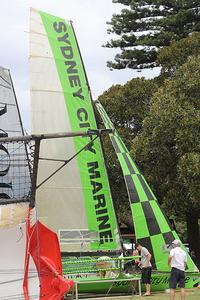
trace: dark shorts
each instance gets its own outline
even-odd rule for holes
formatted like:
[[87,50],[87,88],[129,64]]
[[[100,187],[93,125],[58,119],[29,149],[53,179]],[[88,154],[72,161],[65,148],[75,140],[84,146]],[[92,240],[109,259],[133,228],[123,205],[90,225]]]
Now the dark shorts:
[[132,268],[132,272],[135,273],[141,273],[141,269],[136,265],[133,265]]
[[148,268],[142,268],[142,275],[141,279],[143,284],[150,284],[151,282],[151,274],[152,268],[150,267],[146,267]]
[[180,288],[184,288],[185,286],[185,272],[181,270],[174,268],[172,268],[170,277],[169,284],[170,289],[175,289],[177,285],[177,283]]

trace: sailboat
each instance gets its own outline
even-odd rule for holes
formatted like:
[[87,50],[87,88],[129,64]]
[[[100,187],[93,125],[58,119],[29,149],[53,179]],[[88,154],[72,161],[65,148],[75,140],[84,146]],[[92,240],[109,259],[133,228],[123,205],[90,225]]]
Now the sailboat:
[[[31,95],[32,101],[32,128],[34,135],[43,132],[44,134],[70,131],[75,133],[80,130],[92,130],[94,134],[87,137],[76,136],[68,139],[44,140],[40,148],[37,179],[36,203],[39,219],[58,234],[61,250],[63,256],[76,257],[67,263],[64,257],[63,262],[67,275],[70,264],[77,265],[77,274],[72,275],[81,277],[77,257],[87,255],[86,265],[92,263],[90,256],[119,251],[121,247],[119,231],[113,205],[101,144],[100,135],[97,128],[90,89],[74,30],[71,22],[32,8],[31,13],[30,49]],[[101,105],[97,102],[97,107],[103,119],[106,128],[110,130],[110,136],[123,171],[129,197],[137,241],[138,240],[152,252],[154,273],[152,280],[152,290],[168,289],[169,273],[167,262],[171,242],[178,237],[161,208],[156,198],[136,165],[130,156],[129,152],[114,128],[112,123]],[[127,291],[131,285],[130,281],[116,281],[111,287],[100,280],[95,284],[87,283],[88,277],[79,278],[86,283],[80,287],[80,291]],[[186,286],[191,288],[199,279],[196,267],[188,254]],[[85,269],[92,272],[93,265]],[[119,274],[127,278],[125,274]]]
[[[34,200],[31,188],[32,184],[31,167],[29,163],[27,141],[31,141],[33,137],[25,137],[15,92],[10,72],[7,68],[0,67],[0,238],[1,242],[0,253],[0,299],[11,299],[26,300],[33,299],[38,300],[42,299],[61,300],[66,292],[70,290],[73,286],[73,282],[63,278],[60,252],[58,240],[56,234],[41,223],[34,215]],[[47,246],[47,242],[51,243],[51,250]]]

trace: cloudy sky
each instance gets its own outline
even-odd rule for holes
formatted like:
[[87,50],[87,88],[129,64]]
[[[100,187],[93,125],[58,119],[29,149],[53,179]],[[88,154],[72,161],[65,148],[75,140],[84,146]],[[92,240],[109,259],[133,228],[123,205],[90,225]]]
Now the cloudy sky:
[[[107,33],[108,25],[105,23],[110,20],[113,13],[121,12],[122,6],[118,4],[113,4],[111,0],[1,0],[0,13],[0,65],[10,69],[16,92],[22,116],[24,126],[30,133],[30,105],[29,82],[29,63],[28,59],[29,55],[29,8],[32,7],[69,20],[72,20],[79,44],[94,99],[104,91],[114,84],[122,84],[135,77],[143,75],[132,70],[120,70],[110,71],[106,66],[106,61],[113,59],[116,50],[104,48],[101,46],[111,38]],[[146,77],[151,77],[151,72],[145,72]]]

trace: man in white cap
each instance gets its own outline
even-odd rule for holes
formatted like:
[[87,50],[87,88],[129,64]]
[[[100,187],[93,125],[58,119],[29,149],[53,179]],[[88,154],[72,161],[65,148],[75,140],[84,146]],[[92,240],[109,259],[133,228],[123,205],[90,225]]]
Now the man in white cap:
[[180,288],[180,292],[181,300],[185,300],[185,271],[187,259],[187,255],[185,251],[184,250],[180,248],[181,244],[179,240],[175,239],[172,243],[172,247],[168,260],[168,264],[170,268],[171,266],[171,272],[169,284],[170,290],[170,300],[174,300],[176,286],[178,285]]

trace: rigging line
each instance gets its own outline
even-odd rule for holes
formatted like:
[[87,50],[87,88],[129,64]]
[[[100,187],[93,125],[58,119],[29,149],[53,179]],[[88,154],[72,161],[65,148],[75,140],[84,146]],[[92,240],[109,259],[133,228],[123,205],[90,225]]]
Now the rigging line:
[[[25,299],[23,294],[12,294],[14,295],[4,296],[0,296],[0,299],[7,300],[25,300]],[[29,299],[38,299],[39,297],[42,298],[43,296],[40,297],[40,295],[38,294],[31,294],[33,295],[29,295]]]
[[11,85],[11,83],[5,79],[1,74],[0,77],[0,78],[9,85]]
[[17,105],[12,103],[2,102],[0,101],[0,105],[4,105],[17,107],[15,106]]
[[51,90],[37,89],[32,89],[31,91],[35,92],[50,93],[56,93],[63,94],[63,91],[55,90]]
[[[24,277],[20,277],[22,278],[12,279],[14,280],[2,281],[1,280],[0,285],[11,283],[18,282],[19,281],[23,281]],[[35,275],[34,276],[30,276],[28,277],[29,279],[33,278],[37,278],[39,276]]]
[[[109,294],[109,293],[113,286],[115,282],[113,281],[110,286],[110,287],[107,292],[105,296],[106,299],[107,297]],[[117,277],[116,275],[115,279]]]
[[21,235],[16,242],[17,243],[22,239],[24,235],[23,232],[22,226],[20,226],[19,229],[21,233]]
[[66,162],[66,160],[64,159],[55,159],[47,158],[43,158],[39,157],[40,160],[52,161],[61,162]]
[[11,87],[6,86],[2,84],[0,84],[1,87],[6,88],[10,90],[11,90]]
[[[10,271],[6,270],[0,270],[0,274],[8,275],[9,274],[13,274],[11,275],[16,274],[24,274],[24,270],[13,270],[11,269]],[[37,272],[33,270],[33,271],[28,270],[30,271],[28,272],[36,275],[37,273]]]
[[[16,156],[20,158],[16,159],[13,158],[11,159],[12,161],[17,160],[21,160],[26,161],[26,159],[24,157],[25,150],[22,154],[22,150],[21,152],[16,154],[17,153],[9,153],[11,158],[12,156],[16,157]],[[4,145],[6,145],[5,143]]]
[[39,281],[41,281],[41,273],[40,258],[40,245],[39,236],[38,221],[37,213],[37,209],[35,210],[36,214],[36,221],[37,219],[36,224],[36,231],[37,247],[38,263],[38,273]]
[[[33,235],[35,228],[34,229],[31,234],[30,236],[29,233],[27,229],[27,225],[28,226],[26,223],[26,231],[27,245],[28,253],[30,248],[30,244],[31,236]],[[25,262],[24,270],[26,270],[27,267],[28,269],[28,264],[29,262],[27,258],[27,254],[26,253]],[[30,212],[27,219],[27,223],[29,220],[29,222],[31,221]]]
[[[15,149],[12,149],[14,150],[9,152],[9,156],[13,155],[18,156],[22,156],[17,153],[16,152],[16,151],[21,149],[21,148],[25,146],[25,145],[26,144],[22,143],[19,145],[20,146]],[[0,159],[2,162],[2,160],[6,161],[5,160],[7,157],[6,153],[5,155],[0,155],[3,157]],[[25,150],[24,148],[23,150]]]
[[[5,161],[4,159],[4,163],[1,163],[1,168],[7,166],[10,162],[10,166],[14,167],[13,168],[21,167],[25,167],[28,165],[24,163],[13,163],[16,161],[18,162],[19,160],[9,160]],[[21,172],[20,170],[19,173]]]
[[77,156],[90,145],[92,145],[92,143],[99,137],[97,134],[95,138],[94,138],[88,143],[83,147],[68,160],[64,160],[66,161],[58,168],[49,176],[38,185],[36,186],[36,190],[37,189],[52,177],[58,172],[73,159]]
[[[20,130],[16,130],[5,129],[3,130],[7,133],[13,132],[11,133],[21,133],[21,131]],[[14,125],[15,126],[19,124],[16,123],[12,125]],[[1,130],[2,130],[2,129],[1,128]]]
[[[14,152],[16,156],[17,154],[15,152],[25,146],[24,142],[23,144],[22,142],[16,149],[12,149],[14,150],[10,152],[9,155],[13,154]],[[4,160],[4,162],[7,157],[7,155],[2,155],[2,158],[0,159],[1,161]]]

